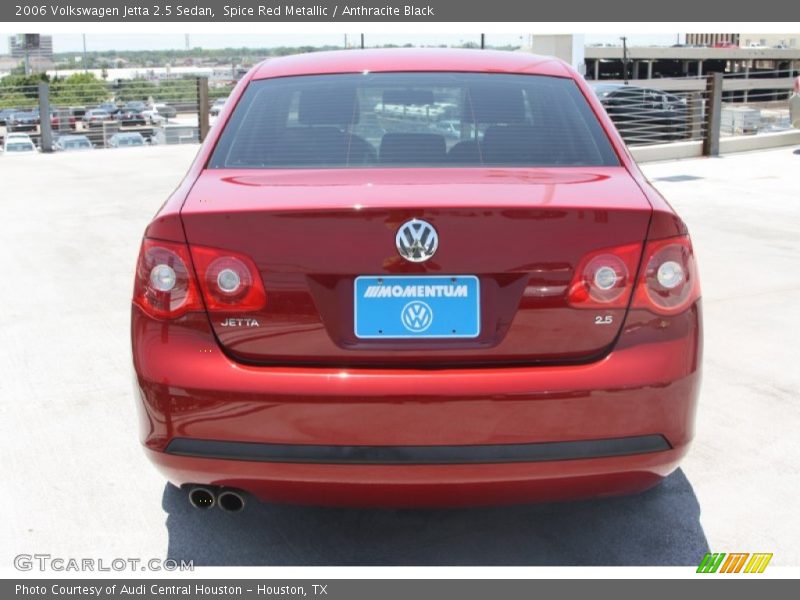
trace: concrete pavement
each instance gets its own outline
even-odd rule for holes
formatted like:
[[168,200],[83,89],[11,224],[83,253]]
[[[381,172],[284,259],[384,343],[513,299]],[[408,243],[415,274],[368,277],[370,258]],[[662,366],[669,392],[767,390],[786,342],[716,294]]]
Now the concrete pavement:
[[0,544],[0,567],[9,567],[14,554],[41,552],[72,557],[190,557],[198,564],[693,564],[709,549],[725,552],[774,552],[774,565],[800,565],[800,522],[795,505],[800,486],[797,463],[800,453],[800,376],[798,349],[800,288],[800,157],[790,149],[646,165],[646,171],[686,220],[692,233],[702,275],[706,334],[705,371],[696,442],[682,469],[660,487],[640,496],[579,503],[449,511],[409,511],[302,508],[270,505],[250,506],[240,515],[191,511],[182,493],[165,484],[138,448],[132,392],[128,324],[133,269],[144,226],[182,176],[196,149],[193,145],[0,158],[0,271],[4,279],[0,315],[0,438],[6,487],[0,499],[4,523]]

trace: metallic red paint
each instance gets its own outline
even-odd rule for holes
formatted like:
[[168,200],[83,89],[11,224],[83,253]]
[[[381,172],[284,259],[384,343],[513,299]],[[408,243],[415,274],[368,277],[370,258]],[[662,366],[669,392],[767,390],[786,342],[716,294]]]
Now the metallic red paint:
[[[257,329],[222,327],[229,314],[218,313],[210,320],[219,341],[235,358],[261,364],[305,364],[338,366],[462,364],[469,362],[506,364],[590,359],[606,352],[618,334],[627,304],[591,311],[573,310],[565,296],[576,264],[596,249],[635,243],[633,262],[638,263],[652,210],[638,187],[622,167],[585,169],[382,169],[239,171],[219,169],[203,171],[180,213],[189,244],[234,249],[251,257],[260,270],[271,300],[266,308],[248,314],[262,325]],[[352,289],[354,277],[365,274],[438,274],[443,272],[473,274],[482,278],[482,334],[473,340],[358,340],[353,333]],[[435,226],[443,242],[434,259],[417,265],[401,259],[394,246],[394,232],[409,218],[423,218]],[[599,327],[594,324],[595,314],[611,317],[613,324]]]
[[[172,482],[225,485],[250,491],[261,499],[319,504],[398,505],[404,506],[490,504],[626,493],[648,488],[673,471],[692,440],[702,352],[700,299],[677,314],[661,315],[642,307],[609,310],[619,327],[599,332],[576,324],[574,312],[593,313],[568,307],[565,296],[545,307],[523,293],[531,287],[530,248],[518,249],[525,226],[539,236],[556,229],[566,288],[580,259],[598,249],[686,235],[686,227],[641,174],[598,101],[580,76],[560,61],[516,53],[406,50],[326,53],[269,61],[255,68],[237,85],[186,177],[148,227],[145,237],[232,249],[252,257],[263,277],[271,308],[284,322],[270,325],[276,340],[292,340],[282,355],[248,352],[247,332],[224,340],[218,324],[205,313],[191,312],[171,321],[153,318],[134,305],[132,315],[133,355],[141,419],[141,438],[149,457]],[[249,80],[294,75],[366,71],[473,71],[540,74],[574,79],[605,129],[620,160],[621,167],[589,169],[388,169],[333,171],[207,171],[204,165]],[[341,343],[348,324],[325,314],[335,305],[338,281],[362,273],[423,273],[431,267],[483,275],[487,289],[519,286],[518,294],[497,295],[497,322],[512,319],[528,327],[508,328],[480,347],[439,346],[405,353],[387,345],[375,361],[375,349],[353,348]],[[552,462],[461,465],[367,465],[270,463],[182,457],[163,452],[174,437],[290,444],[403,446],[509,444],[618,438],[662,434],[673,449],[649,454]],[[393,227],[414,215],[438,220],[453,231],[480,223],[492,228],[493,246],[471,256],[465,238],[457,239],[428,266],[402,264],[377,231],[391,240]],[[314,231],[340,252],[290,241],[298,231]],[[358,236],[371,250],[360,256],[335,238],[336,231]],[[269,230],[279,250],[266,252],[256,233]],[[299,361],[304,356],[317,366],[253,364]],[[503,253],[493,252],[506,236],[514,241]],[[533,334],[543,330],[551,332],[538,341]],[[260,203],[270,194],[270,211]],[[281,262],[285,273],[271,275]]]

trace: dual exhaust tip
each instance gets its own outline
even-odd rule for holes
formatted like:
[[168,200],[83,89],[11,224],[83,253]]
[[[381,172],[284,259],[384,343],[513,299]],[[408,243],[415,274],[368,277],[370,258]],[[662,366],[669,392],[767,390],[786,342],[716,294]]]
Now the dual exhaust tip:
[[192,506],[201,510],[207,510],[212,508],[216,505],[222,510],[226,512],[239,512],[243,510],[245,504],[245,500],[243,495],[235,490],[225,489],[218,491],[210,487],[202,487],[198,486],[192,488],[189,492],[189,501]]

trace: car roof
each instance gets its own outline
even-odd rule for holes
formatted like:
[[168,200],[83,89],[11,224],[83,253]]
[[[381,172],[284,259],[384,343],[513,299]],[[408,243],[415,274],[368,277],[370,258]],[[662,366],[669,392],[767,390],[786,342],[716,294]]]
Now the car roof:
[[371,72],[436,71],[534,74],[567,77],[573,77],[573,71],[560,59],[523,52],[512,52],[485,50],[402,48],[398,49],[350,50],[308,53],[266,60],[254,68],[250,79],[258,79],[298,75]]

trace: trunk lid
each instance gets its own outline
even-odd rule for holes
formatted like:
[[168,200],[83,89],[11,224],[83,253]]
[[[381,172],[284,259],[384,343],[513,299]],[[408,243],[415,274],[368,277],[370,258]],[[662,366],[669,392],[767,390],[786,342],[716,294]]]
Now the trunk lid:
[[[209,315],[220,344],[237,360],[261,364],[301,364],[349,367],[362,366],[423,367],[574,362],[597,359],[610,349],[624,320],[625,309],[600,310],[576,309],[567,304],[567,291],[577,264],[589,252],[644,241],[652,209],[636,183],[622,166],[590,168],[518,169],[205,170],[194,186],[181,212],[188,243],[242,252],[252,258],[260,272],[267,295],[267,306],[258,313]],[[480,292],[480,332],[476,337],[444,339],[366,339],[355,336],[354,285],[358,276],[476,276]],[[440,244],[433,258],[416,264],[400,257],[394,243],[397,229],[411,219],[423,219],[437,229]]]

